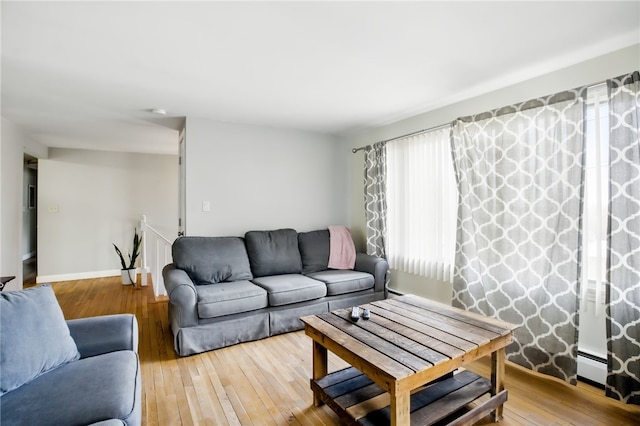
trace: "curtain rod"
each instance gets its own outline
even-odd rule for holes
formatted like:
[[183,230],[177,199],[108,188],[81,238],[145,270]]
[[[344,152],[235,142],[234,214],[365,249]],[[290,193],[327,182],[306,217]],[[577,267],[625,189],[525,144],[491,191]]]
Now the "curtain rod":
[[[425,129],[399,136],[378,142],[379,143],[384,143],[393,141],[407,137],[424,133],[437,130],[451,125],[450,123],[448,124],[444,124]],[[606,84],[607,80],[585,86],[584,87],[588,89],[592,89],[599,85]],[[352,154],[362,150],[371,145],[368,145],[352,149]],[[563,91],[559,93],[564,93]]]
[[[444,124],[424,129],[414,132],[399,136],[378,142],[376,143],[385,143],[412,136],[437,130],[447,127],[451,125],[449,122],[448,124]],[[352,154],[362,150],[371,145],[368,145],[352,149]]]

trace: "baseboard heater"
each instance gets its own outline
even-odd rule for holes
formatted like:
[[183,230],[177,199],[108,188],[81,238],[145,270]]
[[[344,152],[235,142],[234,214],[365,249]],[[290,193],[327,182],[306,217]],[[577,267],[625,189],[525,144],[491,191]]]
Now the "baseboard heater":
[[598,354],[589,352],[588,351],[578,350],[577,367],[577,373],[579,378],[585,381],[603,388],[606,382],[607,370],[607,360]]

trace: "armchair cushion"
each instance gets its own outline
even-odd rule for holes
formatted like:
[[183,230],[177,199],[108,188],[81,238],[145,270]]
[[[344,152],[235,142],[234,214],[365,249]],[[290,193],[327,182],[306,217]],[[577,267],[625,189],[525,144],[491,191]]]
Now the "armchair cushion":
[[245,241],[251,267],[254,277],[260,277],[285,274],[299,274],[302,270],[302,263],[299,249],[297,232],[293,229],[281,229],[272,231],[250,231],[245,234]]
[[60,425],[86,425],[111,419],[118,419],[126,425],[141,425],[141,373],[137,354],[132,351],[117,351],[102,355],[91,357],[68,363],[35,379],[29,383],[1,397],[2,424],[21,425],[55,426]]
[[51,286],[46,284],[20,291],[2,292],[0,299],[0,317],[1,333],[0,356],[0,396],[36,378],[46,372],[69,362],[79,359],[80,355],[73,339]]

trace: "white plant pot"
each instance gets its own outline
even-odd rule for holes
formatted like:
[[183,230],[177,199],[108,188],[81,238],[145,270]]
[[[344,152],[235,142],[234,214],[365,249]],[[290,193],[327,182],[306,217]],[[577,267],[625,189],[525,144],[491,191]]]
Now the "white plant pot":
[[125,285],[131,285],[136,283],[137,279],[137,268],[132,268],[134,269],[121,269],[122,284]]

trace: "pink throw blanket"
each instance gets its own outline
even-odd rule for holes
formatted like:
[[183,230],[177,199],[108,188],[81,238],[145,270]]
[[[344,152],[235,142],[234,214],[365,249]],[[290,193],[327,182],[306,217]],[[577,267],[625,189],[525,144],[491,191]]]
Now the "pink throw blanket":
[[328,267],[334,269],[353,269],[355,265],[356,255],[355,246],[352,239],[351,234],[349,229],[343,226],[329,226],[330,240],[330,249]]

